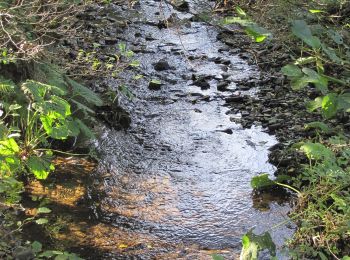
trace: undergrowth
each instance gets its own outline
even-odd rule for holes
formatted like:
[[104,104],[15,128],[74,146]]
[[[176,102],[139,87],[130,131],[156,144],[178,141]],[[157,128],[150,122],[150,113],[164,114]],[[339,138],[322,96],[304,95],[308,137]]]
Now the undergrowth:
[[[274,180],[270,180],[267,174],[263,174],[252,179],[252,187],[256,189],[265,189],[275,185],[280,185],[291,190],[297,197],[297,204],[289,218],[296,223],[298,227],[294,235],[288,243],[288,256],[293,259],[350,259],[350,213],[349,209],[350,201],[350,137],[347,124],[349,120],[350,104],[350,20],[349,16],[350,6],[349,1],[335,0],[305,1],[281,1],[277,0],[265,1],[217,1],[217,8],[224,8],[226,14],[236,11],[224,20],[224,24],[237,23],[241,25],[249,36],[256,42],[264,42],[281,45],[280,51],[289,54],[289,58],[281,67],[281,73],[284,74],[292,90],[297,91],[302,95],[304,89],[312,90],[315,97],[311,100],[305,95],[305,108],[308,113],[314,113],[321,116],[321,121],[309,122],[305,123],[305,129],[314,129],[317,133],[314,138],[307,138],[289,148],[299,151],[300,156],[306,156],[309,162],[307,165],[302,165],[302,169],[297,176],[279,176]],[[243,247],[241,259],[257,259],[259,250],[269,249],[272,258],[275,254],[271,238],[265,234],[258,236],[249,231],[243,238]]]

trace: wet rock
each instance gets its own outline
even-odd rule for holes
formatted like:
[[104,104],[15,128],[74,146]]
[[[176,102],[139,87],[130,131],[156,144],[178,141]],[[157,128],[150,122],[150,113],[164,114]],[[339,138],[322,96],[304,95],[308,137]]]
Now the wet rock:
[[188,2],[186,1],[177,1],[179,2],[174,4],[175,9],[177,9],[179,11],[184,12],[188,12],[190,11],[190,7]]
[[232,75],[229,73],[222,73],[221,75],[223,79],[226,79],[230,77]]
[[160,82],[154,81],[150,81],[148,87],[150,90],[160,90],[162,85],[164,85]]
[[225,133],[227,134],[231,134],[229,135],[233,134],[233,130],[229,128],[228,129],[222,130],[219,131]]
[[210,85],[205,78],[201,78],[193,82],[193,85],[195,85],[199,87],[203,90],[209,89],[210,87]]
[[244,101],[244,97],[239,95],[234,95],[236,96],[233,96],[225,98],[225,101],[228,103],[235,103],[242,102]]
[[221,81],[223,82],[219,82],[217,85],[217,90],[220,91],[226,91],[228,86],[229,86],[229,83],[231,82],[225,81]]
[[161,71],[170,70],[171,68],[169,64],[166,60],[161,60],[153,64],[155,70],[157,71]]
[[277,123],[269,125],[269,130],[274,131],[279,129],[283,126],[282,125],[281,123]]

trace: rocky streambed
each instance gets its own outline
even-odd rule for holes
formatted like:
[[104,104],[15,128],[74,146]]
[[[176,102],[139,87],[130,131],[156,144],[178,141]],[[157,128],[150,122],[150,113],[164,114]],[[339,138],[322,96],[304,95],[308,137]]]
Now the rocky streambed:
[[[102,159],[97,171],[108,175],[100,187],[107,195],[101,200],[99,216],[102,222],[117,229],[122,228],[131,238],[125,240],[113,235],[113,229],[107,234],[112,257],[133,256],[142,258],[163,257],[175,251],[178,257],[196,256],[200,258],[207,257],[216,249],[230,259],[236,259],[241,247],[241,236],[251,228],[255,227],[257,233],[266,231],[286,218],[289,207],[285,199],[277,194],[266,199],[253,197],[249,179],[262,172],[274,173],[275,168],[268,163],[268,148],[276,144],[276,139],[258,126],[245,128],[233,121],[242,116],[238,110],[234,114],[227,106],[242,103],[259,92],[259,86],[247,86],[241,82],[254,82],[261,77],[256,67],[249,65],[237,55],[237,49],[233,49],[218,39],[218,30],[202,22],[198,22],[192,14],[178,11],[164,2],[152,1],[140,1],[131,11],[128,6],[117,5],[108,13],[127,14],[129,24],[116,38],[124,42],[136,54],[135,58],[141,62],[137,70],[125,70],[120,75],[120,79],[103,83],[115,89],[123,83],[136,95],[132,100],[122,99],[119,104],[131,114],[131,125],[125,132],[100,128],[101,136],[96,144]],[[286,228],[271,231],[277,245],[282,245],[284,240],[292,231]],[[196,3],[190,3],[190,13],[195,12]],[[150,243],[144,242],[144,236],[152,238]],[[136,81],[135,75],[144,75]],[[162,243],[169,244],[163,248]]]
[[[268,133],[265,127],[279,122],[258,123],[259,120],[246,120],[252,113],[247,104],[258,97],[264,87],[261,74],[256,66],[250,65],[237,47],[232,47],[229,40],[224,40],[219,30],[200,21],[193,15],[198,9],[198,3],[190,0],[188,7],[177,10],[164,1],[140,0],[133,8],[123,3],[88,11],[84,15],[90,26],[88,33],[101,47],[101,55],[117,48],[117,43],[123,43],[136,54],[133,58],[140,62],[140,67],[123,70],[117,79],[101,81],[95,84],[95,89],[104,93],[108,89],[116,92],[121,85],[125,85],[133,92],[134,98],[120,97],[118,104],[127,112],[110,111],[109,116],[101,115],[115,126],[125,114],[130,114],[131,119],[122,131],[109,127],[98,127],[99,137],[94,144],[99,154],[99,162],[95,171],[94,192],[87,192],[93,211],[88,214],[85,209],[75,211],[67,226],[65,240],[74,245],[72,249],[88,259],[211,259],[211,254],[216,253],[223,255],[227,259],[238,259],[241,248],[241,236],[252,228],[258,234],[269,230],[279,249],[293,232],[292,228],[285,226],[274,229],[272,227],[286,220],[290,208],[287,196],[276,191],[255,197],[250,186],[250,179],[262,172],[273,174],[276,168],[268,162],[269,149],[277,144],[276,138]],[[280,251],[277,259],[284,259]],[[201,7],[210,6],[210,0]],[[90,197],[96,193],[104,195]],[[125,22],[117,23],[121,19]]]

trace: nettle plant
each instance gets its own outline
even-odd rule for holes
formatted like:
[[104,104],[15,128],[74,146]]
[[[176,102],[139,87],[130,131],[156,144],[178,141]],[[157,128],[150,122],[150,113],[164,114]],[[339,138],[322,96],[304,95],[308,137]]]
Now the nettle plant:
[[[102,105],[102,100],[91,91],[74,81],[68,78],[65,79],[65,83],[58,86],[47,84],[32,80],[28,80],[20,84],[16,84],[10,80],[6,80],[2,78],[0,81],[0,93],[2,98],[0,101],[0,178],[1,182],[0,189],[0,193],[7,193],[4,189],[10,186],[2,184],[8,182],[19,191],[23,186],[14,180],[17,176],[25,172],[33,174],[36,178],[41,180],[47,178],[50,172],[54,170],[54,166],[52,162],[54,150],[50,149],[50,140],[62,140],[72,137],[76,137],[81,133],[89,137],[93,137],[93,134],[85,123],[73,115],[80,111],[87,119],[92,120],[93,110],[81,102],[83,102],[93,105]],[[10,196],[12,201],[17,197]]]
[[[310,112],[321,109],[322,115],[327,119],[335,116],[338,111],[350,112],[350,93],[345,90],[350,84],[349,72],[350,72],[350,47],[345,43],[341,34],[333,29],[329,29],[318,26],[314,26],[316,32],[312,32],[311,27],[303,20],[295,20],[292,24],[292,32],[297,38],[301,39],[303,43],[301,57],[295,60],[293,64],[288,64],[282,68],[282,73],[288,77],[291,81],[291,87],[295,90],[300,90],[312,84],[321,95],[314,100],[308,103],[307,107]],[[343,78],[338,78],[326,75],[326,67],[338,67],[345,72]],[[331,43],[332,47],[328,44],[326,44],[326,40]],[[325,41],[320,41],[322,36]],[[317,33],[321,37],[316,36]]]

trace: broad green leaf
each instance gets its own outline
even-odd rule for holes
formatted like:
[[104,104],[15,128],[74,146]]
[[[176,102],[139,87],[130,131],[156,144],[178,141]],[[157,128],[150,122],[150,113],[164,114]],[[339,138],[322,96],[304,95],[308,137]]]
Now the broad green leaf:
[[268,31],[254,23],[251,23],[246,27],[245,32],[255,40],[255,42],[259,43],[264,41],[267,37],[271,36],[271,35]]
[[267,249],[272,257],[276,256],[276,246],[273,241],[271,235],[267,232],[264,233],[260,235],[255,235],[251,229],[247,234],[242,237],[242,242],[243,246],[240,257],[241,260],[257,260],[259,251]]
[[40,218],[35,221],[35,222],[40,225],[42,225],[48,223],[48,219],[44,218]]
[[327,54],[330,59],[334,62],[338,64],[341,64],[342,63],[342,59],[339,58],[336,53],[334,49],[323,44],[322,45],[322,49],[325,54]]
[[334,30],[330,29],[327,32],[329,37],[336,43],[340,45],[344,43],[344,41],[342,35],[338,32]]
[[102,106],[103,104],[103,102],[101,98],[95,93],[91,90],[75,81],[69,78],[67,78],[67,81],[70,86],[71,86],[73,93],[74,96],[79,96],[87,101],[89,104],[97,106]]
[[222,256],[217,254],[212,254],[211,256],[213,260],[224,260],[226,259]]
[[304,143],[300,148],[300,150],[304,152],[309,159],[310,160],[314,160],[318,161],[323,160],[328,160],[333,161],[335,160],[335,156],[333,152],[323,145],[319,143],[315,143],[307,142],[309,143]]
[[150,82],[154,84],[159,84],[159,85],[163,83],[161,81],[156,79],[152,79]]
[[14,138],[10,138],[2,141],[0,141],[0,155],[6,156],[7,155],[14,155],[18,153],[19,153],[20,149],[17,143]]
[[88,138],[93,139],[96,137],[95,135],[87,125],[79,119],[75,119],[75,121],[78,125],[80,129],[80,131],[82,134]]
[[302,71],[307,75],[306,79],[309,83],[313,83],[319,91],[321,91],[322,94],[326,94],[328,90],[328,81],[326,77],[324,77],[315,71],[311,69],[307,68],[303,68]]
[[336,94],[332,93],[329,94],[323,97],[322,102],[322,111],[323,115],[327,118],[330,118],[336,115],[338,108],[338,99]]
[[342,109],[347,112],[350,112],[350,93],[345,93],[338,96],[338,109]]
[[322,97],[318,97],[313,101],[311,101],[307,103],[307,108],[309,112],[312,112],[317,109],[322,107],[322,102],[323,98]]
[[45,207],[41,207],[37,209],[37,213],[40,214],[46,214],[51,213],[51,209]]
[[322,122],[316,121],[317,122],[312,122],[305,125],[305,129],[312,129],[312,128],[320,130],[322,131],[320,132],[327,133],[331,132],[331,128],[326,124]]
[[68,136],[78,137],[77,136],[79,135],[80,131],[80,127],[77,121],[76,120],[72,121],[74,120],[67,120],[66,123],[68,130]]
[[42,244],[39,242],[38,241],[34,241],[31,245],[32,250],[34,253],[38,253],[42,251]]
[[51,165],[51,162],[45,158],[40,157],[36,156],[31,156],[27,161],[27,165],[30,172],[38,179],[42,180],[47,178],[50,172],[50,171],[54,170],[54,167],[52,163]]
[[269,174],[261,174],[257,176],[254,176],[251,181],[251,187],[254,189],[260,189],[272,186],[275,184],[272,180],[269,179]]
[[298,66],[291,64],[287,64],[289,65],[285,65],[281,70],[282,73],[287,76],[293,78],[299,78],[303,76],[303,74],[301,70]]
[[317,49],[321,47],[321,42],[319,38],[312,35],[312,33],[309,27],[305,21],[303,20],[294,20],[292,23],[292,30],[293,34],[299,38],[312,48]]
[[50,132],[49,136],[55,139],[62,140],[63,140],[70,136],[70,129],[69,129],[67,124],[55,124],[57,125],[53,126]]

